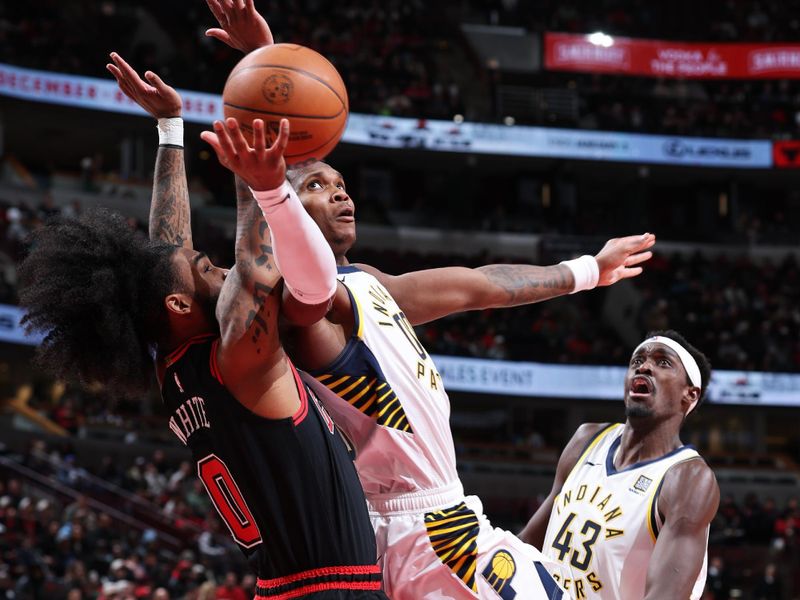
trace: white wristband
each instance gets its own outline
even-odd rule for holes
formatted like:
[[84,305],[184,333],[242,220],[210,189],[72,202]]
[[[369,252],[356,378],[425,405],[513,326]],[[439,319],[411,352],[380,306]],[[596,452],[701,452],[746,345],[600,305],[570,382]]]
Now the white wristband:
[[159,145],[177,146],[183,148],[184,144],[183,119],[180,117],[171,117],[167,118],[159,118],[157,127],[159,138]]
[[559,263],[569,268],[573,274],[575,282],[575,287],[571,293],[574,293],[595,288],[599,280],[599,267],[595,258],[590,255],[585,255],[575,259]]

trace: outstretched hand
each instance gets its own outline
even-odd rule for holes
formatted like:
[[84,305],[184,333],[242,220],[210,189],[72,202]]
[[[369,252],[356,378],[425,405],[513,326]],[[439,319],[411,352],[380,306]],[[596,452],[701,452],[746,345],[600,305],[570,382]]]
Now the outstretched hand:
[[643,270],[641,266],[635,266],[648,260],[652,257],[652,253],[649,249],[655,244],[656,238],[654,234],[646,233],[645,234],[609,240],[595,257],[600,271],[598,286],[609,286],[620,280],[638,276]]
[[171,87],[163,82],[158,75],[151,71],[145,72],[144,76],[147,81],[143,80],[137,73],[119,54],[113,52],[109,55],[113,62],[106,65],[107,70],[114,76],[121,91],[155,118],[181,117],[182,101],[180,95]]
[[273,190],[281,186],[285,180],[286,166],[284,155],[289,139],[290,128],[288,119],[281,119],[278,135],[272,147],[267,147],[264,121],[256,118],[253,122],[253,147],[245,138],[236,119],[228,118],[224,123],[216,120],[213,124],[214,132],[207,131],[201,132],[201,138],[212,146],[221,164],[229,169],[241,178],[255,191]]
[[274,44],[273,35],[264,17],[256,11],[253,0],[206,0],[208,6],[221,27],[208,29],[204,35],[220,40],[235,49],[248,53],[261,47]]

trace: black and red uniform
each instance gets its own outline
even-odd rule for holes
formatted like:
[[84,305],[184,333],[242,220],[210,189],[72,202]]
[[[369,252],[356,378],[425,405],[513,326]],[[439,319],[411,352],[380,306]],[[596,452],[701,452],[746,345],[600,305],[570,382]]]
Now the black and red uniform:
[[283,599],[306,597],[317,599],[383,599],[374,534],[368,515],[365,500],[348,446],[315,396],[302,382],[292,366],[301,402],[299,411],[288,419],[268,419],[256,415],[240,404],[225,387],[216,364],[217,337],[205,336],[190,340],[165,360],[161,379],[163,400],[170,414],[169,427],[191,449],[199,474],[215,507],[259,577],[255,598]]

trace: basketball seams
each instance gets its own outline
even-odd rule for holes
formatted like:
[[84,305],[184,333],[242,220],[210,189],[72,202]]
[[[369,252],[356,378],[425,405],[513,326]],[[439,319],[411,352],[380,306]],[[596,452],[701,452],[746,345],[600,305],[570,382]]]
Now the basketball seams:
[[[336,90],[326,81],[313,73],[296,67],[277,64],[269,64],[258,64],[248,65],[237,70],[230,74],[227,84],[236,76],[247,71],[263,68],[283,69],[301,74],[320,83],[330,90],[337,98],[340,102],[344,110],[348,110],[348,102],[340,96]],[[340,79],[343,88],[345,87],[343,80]]]
[[285,154],[286,158],[290,158],[294,156],[304,156],[312,153],[323,148],[328,144],[335,139],[338,142],[340,138],[340,134],[346,127],[347,121],[346,119],[339,129],[325,142],[319,146],[316,147],[298,154]]
[[300,118],[322,120],[331,120],[339,118],[341,114],[346,110],[343,106],[339,112],[334,115],[328,116],[309,115],[301,114],[291,114],[284,112],[274,112],[235,104],[228,102],[224,102],[224,105],[234,109],[239,110],[285,118]]

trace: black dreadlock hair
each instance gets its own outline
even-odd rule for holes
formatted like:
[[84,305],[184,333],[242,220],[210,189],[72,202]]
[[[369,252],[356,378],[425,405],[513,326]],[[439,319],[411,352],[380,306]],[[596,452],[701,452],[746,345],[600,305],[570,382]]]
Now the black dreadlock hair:
[[121,216],[102,209],[89,211],[78,218],[55,218],[31,235],[31,250],[20,266],[20,304],[28,311],[23,323],[28,332],[39,331],[46,335],[38,353],[38,363],[56,376],[86,384],[99,381],[126,395],[146,391],[153,372],[151,349],[167,331],[164,297],[179,290],[171,258],[177,247],[150,241],[130,227]]

